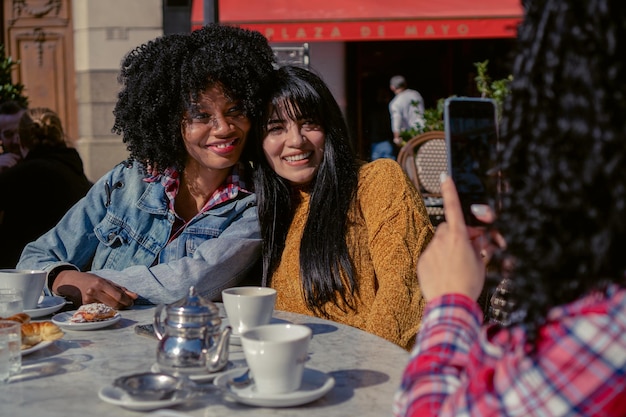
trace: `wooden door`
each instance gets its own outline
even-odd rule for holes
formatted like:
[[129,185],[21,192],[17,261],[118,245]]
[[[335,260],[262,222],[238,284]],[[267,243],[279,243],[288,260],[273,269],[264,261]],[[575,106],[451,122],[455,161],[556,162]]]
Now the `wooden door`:
[[73,29],[71,17],[71,0],[4,0],[4,39],[6,54],[20,63],[15,67],[13,76],[14,82],[19,82],[25,85],[24,94],[29,98],[29,107],[48,107],[57,112],[61,118],[67,134],[71,141],[77,140],[78,136],[73,41]]

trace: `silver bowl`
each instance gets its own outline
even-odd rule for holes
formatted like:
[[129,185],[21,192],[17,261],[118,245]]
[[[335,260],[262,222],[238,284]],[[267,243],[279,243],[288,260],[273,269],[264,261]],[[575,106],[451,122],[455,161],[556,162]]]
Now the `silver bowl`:
[[162,373],[141,373],[117,378],[113,383],[114,386],[121,389],[127,393],[132,399],[140,401],[149,401],[168,400],[174,398],[177,393],[187,393],[186,387],[187,387],[186,379]]

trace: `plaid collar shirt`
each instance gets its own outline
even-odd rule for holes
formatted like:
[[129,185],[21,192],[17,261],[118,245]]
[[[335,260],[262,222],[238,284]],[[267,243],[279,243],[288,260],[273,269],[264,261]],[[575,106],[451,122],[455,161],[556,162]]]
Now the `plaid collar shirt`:
[[[239,174],[243,171],[243,167],[235,164],[231,173],[220,187],[217,188],[197,215],[199,215],[224,202],[234,199],[240,192],[251,193],[246,189],[246,185]],[[177,171],[168,167],[163,174],[158,174],[146,179],[147,182],[160,182],[163,186],[167,197],[169,201],[169,210],[175,215],[178,220],[183,220],[175,213],[175,198],[179,190],[180,182],[180,173]]]
[[482,314],[478,305],[467,297],[457,294],[449,294],[431,301],[427,306],[418,339],[394,402],[394,415],[398,417],[461,416],[626,416],[626,289],[612,286],[607,297],[600,294],[589,295],[574,302],[551,310],[547,321],[540,330],[536,353],[531,356],[528,352],[523,329],[519,327],[500,329],[492,326],[481,328]]

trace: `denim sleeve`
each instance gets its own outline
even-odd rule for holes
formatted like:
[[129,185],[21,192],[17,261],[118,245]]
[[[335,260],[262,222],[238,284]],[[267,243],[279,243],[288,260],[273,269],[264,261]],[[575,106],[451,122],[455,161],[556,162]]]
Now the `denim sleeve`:
[[[220,299],[222,289],[238,285],[252,268],[260,256],[261,242],[256,205],[247,202],[247,207],[230,223],[218,237],[204,241],[192,255],[170,260],[149,267],[139,265],[131,266],[120,271],[105,269],[90,272],[117,283],[139,294],[149,303],[171,303],[178,300],[187,294],[190,286],[194,285],[198,293],[213,300]],[[250,196],[253,202],[254,196]]]
[[[106,214],[105,200],[106,198],[104,190],[106,182],[114,183],[124,166],[120,164],[94,184],[86,196],[77,202],[65,215],[56,226],[35,241],[27,244],[22,253],[16,268],[25,269],[35,269],[49,271],[60,266],[72,266],[79,270],[84,270],[88,269],[99,242],[93,232],[94,225],[99,223]],[[41,209],[46,209],[44,204]]]

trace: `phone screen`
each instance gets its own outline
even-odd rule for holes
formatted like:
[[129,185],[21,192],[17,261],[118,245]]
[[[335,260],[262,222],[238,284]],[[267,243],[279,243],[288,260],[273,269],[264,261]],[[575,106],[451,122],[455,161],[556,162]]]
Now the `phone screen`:
[[499,187],[499,175],[497,171],[497,146],[498,142],[496,108],[494,101],[490,99],[454,97],[445,100],[444,113],[446,144],[448,153],[448,171],[455,183],[461,202],[465,217],[466,225],[479,225],[483,224],[471,214],[470,208],[471,204],[489,204],[494,210]]

